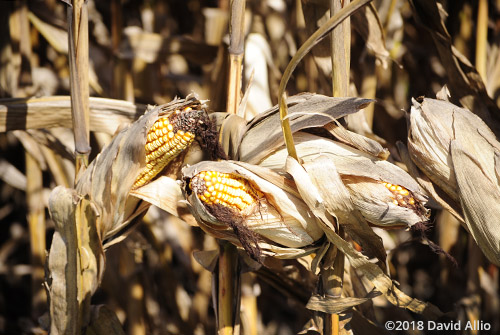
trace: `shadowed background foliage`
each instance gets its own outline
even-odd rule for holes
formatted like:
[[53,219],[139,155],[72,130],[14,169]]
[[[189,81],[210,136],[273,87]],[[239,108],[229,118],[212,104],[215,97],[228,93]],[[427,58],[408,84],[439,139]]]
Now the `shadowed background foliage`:
[[[68,99],[56,109],[47,110],[42,99],[39,106],[26,104],[25,98],[70,95],[66,3],[54,0],[0,1],[0,139],[0,334],[45,334],[43,314],[48,311],[44,286],[45,250],[50,248],[54,227],[47,210],[50,191],[58,185],[72,187],[74,178],[74,143]],[[389,150],[391,162],[402,165],[396,146],[397,141],[407,142],[407,119],[412,97],[435,97],[445,84],[451,89],[451,101],[472,108],[486,120],[498,121],[500,101],[500,1],[428,1],[379,0],[372,3],[378,17],[358,14],[352,17],[349,95],[377,100],[365,110],[365,121],[348,120],[348,128],[376,140]],[[91,100],[90,161],[108,143],[116,130],[138,118],[148,104],[159,105],[194,92],[216,112],[225,111],[227,98],[229,1],[88,0],[90,96],[124,100],[113,105],[108,101]],[[183,221],[152,206],[137,227],[124,241],[106,250],[106,268],[101,286],[92,299],[92,304],[104,304],[115,312],[127,334],[214,334],[216,325],[211,298],[211,274],[194,259],[193,251],[218,249],[215,239]],[[417,232],[397,230],[378,231],[388,252],[388,271],[408,295],[430,303],[462,320],[476,319],[491,323],[493,333],[500,330],[500,299],[498,267],[491,265],[455,217],[431,202],[432,209],[427,237],[457,260],[456,266],[446,257],[433,252]],[[248,118],[275,105],[281,76],[294,53],[328,16],[330,1],[269,0],[247,1],[244,30],[246,36],[242,88],[247,93],[246,110]],[[256,297],[258,334],[295,334],[302,330],[313,314],[305,308],[318,279],[296,260],[272,260],[274,271],[264,268],[243,276],[242,311],[248,310]],[[328,95],[332,93],[330,40],[326,38],[299,64],[287,86],[288,95],[311,92]],[[358,307],[368,319],[380,325],[386,320],[419,320],[419,316],[377,298]],[[362,322],[353,316],[352,326],[355,333],[363,334]]]

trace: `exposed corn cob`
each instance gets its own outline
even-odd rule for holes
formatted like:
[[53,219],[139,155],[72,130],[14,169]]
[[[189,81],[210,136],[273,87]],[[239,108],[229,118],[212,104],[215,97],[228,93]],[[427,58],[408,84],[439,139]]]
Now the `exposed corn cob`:
[[161,116],[158,119],[149,130],[147,136],[147,141],[145,146],[146,154],[146,167],[141,171],[134,184],[133,188],[140,187],[149,181],[162,171],[165,166],[184,150],[187,149],[194,140],[197,123],[201,114],[199,110],[194,110],[190,107],[187,107],[182,110],[177,110],[172,112],[167,115]]
[[191,180],[190,187],[194,192],[196,192],[201,200],[208,205],[216,204],[220,204],[225,207],[229,207],[238,211],[242,211],[252,204],[256,203],[259,197],[258,192],[251,186],[247,180],[232,174],[215,171],[202,171]]

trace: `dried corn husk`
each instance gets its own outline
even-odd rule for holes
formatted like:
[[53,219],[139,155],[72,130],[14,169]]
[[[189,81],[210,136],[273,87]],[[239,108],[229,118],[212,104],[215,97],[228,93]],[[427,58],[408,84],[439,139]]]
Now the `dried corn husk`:
[[[418,222],[423,222],[427,220],[427,213],[425,209],[426,197],[416,181],[402,169],[391,163],[377,158],[344,144],[311,134],[299,132],[294,135],[295,144],[297,152],[306,165],[314,161],[321,155],[326,157],[332,162],[341,178],[343,183],[347,188],[355,208],[361,213],[366,220],[375,225],[383,227],[404,226],[411,226]],[[287,152],[285,148],[281,148],[262,160],[259,165],[275,169],[283,169],[286,160]],[[392,191],[387,187],[387,183],[407,189],[409,193],[402,198],[413,197],[415,206],[396,202],[399,196],[397,191]]]
[[[457,188],[456,180],[451,168],[451,159],[449,149],[451,140],[453,139],[453,130],[451,126],[452,118],[452,111],[449,104],[443,101],[425,99],[424,103],[420,104],[414,100],[410,116],[410,122],[411,126],[408,138],[408,148],[412,159],[415,163],[429,178],[446,192],[453,200],[458,201]],[[432,113],[429,104],[441,111],[442,110],[443,115],[438,117]]]
[[431,99],[424,99],[422,103],[413,101],[410,118],[411,127],[409,133],[408,148],[412,159],[419,168],[435,183],[440,187],[453,199],[461,204],[467,229],[490,261],[500,265],[500,188],[499,169],[500,144],[491,130],[481,119],[466,109],[458,107],[448,102]]
[[197,193],[192,191],[190,181],[202,171],[214,171],[230,174],[247,181],[260,195],[257,201],[253,206],[241,211],[233,211],[232,220],[241,220],[241,224],[256,235],[258,247],[267,255],[285,258],[302,256],[312,251],[310,247],[324,235],[315,218],[298,195],[292,184],[286,178],[266,169],[235,161],[222,161],[220,162],[202,162],[184,169],[182,173],[184,182],[183,188],[191,210],[201,227],[208,233],[218,238],[226,239],[236,244],[245,246],[247,243],[230,228],[226,219],[221,217],[212,207],[204,202]]

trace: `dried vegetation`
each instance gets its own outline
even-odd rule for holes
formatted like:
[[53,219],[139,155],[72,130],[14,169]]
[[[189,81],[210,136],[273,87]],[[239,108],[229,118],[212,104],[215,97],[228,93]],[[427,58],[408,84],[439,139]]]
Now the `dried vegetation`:
[[[486,333],[500,332],[500,141],[500,2],[411,0],[251,1],[36,0],[0,1],[0,333],[11,334],[329,334],[383,334],[385,321],[481,322]],[[426,334],[425,330],[404,331],[409,334]]]

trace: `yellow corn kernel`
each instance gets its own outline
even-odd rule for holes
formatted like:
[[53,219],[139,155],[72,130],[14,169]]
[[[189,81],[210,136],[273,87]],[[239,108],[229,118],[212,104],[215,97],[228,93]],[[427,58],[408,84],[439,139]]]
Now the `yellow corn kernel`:
[[[167,116],[160,117],[149,130],[146,137],[147,141],[145,146],[146,156],[146,166],[141,172],[134,183],[133,188],[139,187],[147,183],[153,178],[172,160],[180,153],[188,147],[194,140],[195,134],[189,131],[178,129],[174,130],[174,128],[178,128],[183,124],[171,124],[172,115],[182,113],[178,111]],[[183,111],[184,112],[193,110],[190,108],[185,108]]]
[[399,185],[397,185],[385,182],[381,183],[390,191],[394,194],[394,197],[391,197],[392,203],[395,205],[404,207],[413,206],[415,205],[415,201],[411,194],[411,192],[405,188]]
[[198,196],[201,201],[208,205],[215,204],[219,204],[223,206],[232,208],[238,211],[242,211],[249,206],[257,202],[260,192],[254,189],[250,183],[244,178],[231,174],[214,171],[202,171],[191,179],[190,187]]

